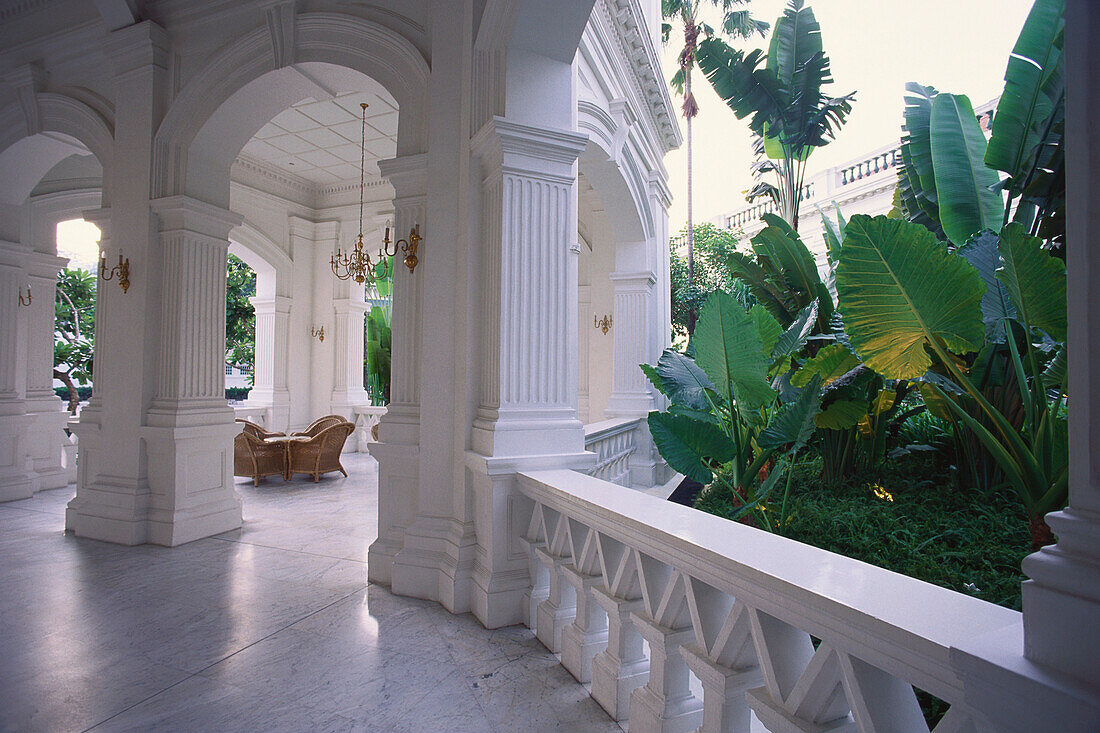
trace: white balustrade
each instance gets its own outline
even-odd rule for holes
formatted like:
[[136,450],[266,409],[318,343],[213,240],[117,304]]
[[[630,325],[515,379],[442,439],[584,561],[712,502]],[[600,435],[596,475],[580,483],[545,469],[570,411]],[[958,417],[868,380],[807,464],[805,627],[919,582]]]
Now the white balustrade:
[[585,425],[585,450],[597,454],[596,466],[588,472],[590,475],[612,483],[628,487],[630,474],[629,461],[636,448],[635,431],[639,429],[649,429],[642,418],[628,418],[626,419],[613,419]]
[[368,452],[369,443],[377,442],[376,429],[387,410],[386,406],[362,405],[356,405],[351,408],[354,414],[355,434],[357,442],[357,451],[363,453]]
[[[556,470],[520,473],[521,511],[529,512],[525,540],[532,568],[529,617],[539,639],[549,648],[562,651],[562,662],[579,679],[591,678],[593,697],[617,720],[629,717],[631,731],[744,731],[761,724],[770,731],[929,731],[913,688],[924,690],[952,705],[935,731],[980,730],[979,721],[963,703],[963,686],[951,663],[951,648],[966,639],[1021,624],[1018,612],[572,471]],[[694,698],[689,682],[692,673],[701,681],[703,700]],[[649,660],[643,656],[642,636],[649,642]]]
[[245,419],[267,429],[267,407],[263,405],[243,405],[233,405],[235,419]]

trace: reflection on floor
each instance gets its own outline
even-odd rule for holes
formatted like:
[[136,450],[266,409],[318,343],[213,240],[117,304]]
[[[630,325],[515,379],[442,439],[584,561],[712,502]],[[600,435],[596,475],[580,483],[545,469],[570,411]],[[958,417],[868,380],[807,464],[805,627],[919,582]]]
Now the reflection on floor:
[[340,730],[414,731],[619,730],[524,627],[486,631],[469,615],[453,616],[434,603],[401,598],[366,582],[366,553],[376,525],[376,464],[368,456],[353,454],[344,461],[351,478],[336,475],[317,484],[303,475],[284,485],[276,476],[254,488],[249,480],[237,479],[246,518],[242,529],[172,549],[149,546],[127,548],[63,534],[63,512],[73,488],[41,492],[32,499],[0,504],[0,730],[84,731],[147,730],[211,731]]

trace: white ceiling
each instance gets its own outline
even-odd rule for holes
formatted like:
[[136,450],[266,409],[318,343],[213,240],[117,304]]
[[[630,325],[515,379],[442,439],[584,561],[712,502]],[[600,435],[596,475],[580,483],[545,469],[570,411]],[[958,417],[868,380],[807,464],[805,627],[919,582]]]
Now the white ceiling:
[[339,94],[328,101],[305,100],[285,110],[263,126],[241,151],[244,156],[319,185],[358,180],[359,174],[361,119],[360,102],[367,102],[366,155],[365,171],[368,179],[379,176],[377,160],[395,157],[398,118],[397,105],[388,95],[365,92]]

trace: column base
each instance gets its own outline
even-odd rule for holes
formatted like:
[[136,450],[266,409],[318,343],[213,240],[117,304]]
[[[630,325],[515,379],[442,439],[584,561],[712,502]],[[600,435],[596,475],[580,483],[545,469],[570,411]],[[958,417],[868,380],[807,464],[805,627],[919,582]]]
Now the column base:
[[70,475],[64,464],[64,451],[69,439],[64,430],[70,418],[68,411],[63,410],[59,399],[54,395],[52,399],[33,404],[28,401],[28,415],[33,419],[28,429],[27,452],[31,460],[36,491],[65,487],[70,481]]
[[607,647],[608,636],[606,629],[601,632],[587,633],[578,628],[574,623],[563,629],[561,640],[561,662],[563,667],[572,674],[575,679],[582,684],[586,684],[592,681],[594,658]]
[[[147,541],[154,544],[175,546],[238,528],[242,522],[241,503],[233,484],[233,439],[238,431],[232,420],[232,410],[225,409],[209,414],[210,418],[229,418],[202,425],[172,426],[151,425],[142,429],[141,434],[145,442],[148,466],[149,504]],[[193,422],[196,414],[188,414],[188,422]],[[150,414],[149,422],[154,422],[154,415]]]
[[65,529],[79,537],[129,546],[143,544],[148,541],[148,521],[149,493],[147,484],[118,477],[99,476],[95,483],[79,485],[77,495],[67,504],[65,516]]
[[691,695],[675,700],[660,695],[646,685],[636,689],[631,693],[629,721],[632,733],[693,733],[700,728],[703,718],[703,707],[701,702]]
[[623,663],[608,653],[596,654],[592,664],[591,696],[616,721],[627,721],[629,717],[631,695],[637,690],[644,687],[649,678],[649,667],[648,660],[644,659],[629,663]]
[[0,415],[0,502],[30,498],[35,492],[35,478],[32,472],[28,470],[28,461],[26,455],[26,435],[33,421],[33,417],[24,413],[20,404],[19,413]]
[[751,712],[745,694],[749,689],[763,685],[763,676],[759,667],[737,670],[721,666],[712,661],[701,649],[694,645],[687,645],[679,647],[684,660],[703,686],[703,730],[725,733],[736,733],[750,730]]

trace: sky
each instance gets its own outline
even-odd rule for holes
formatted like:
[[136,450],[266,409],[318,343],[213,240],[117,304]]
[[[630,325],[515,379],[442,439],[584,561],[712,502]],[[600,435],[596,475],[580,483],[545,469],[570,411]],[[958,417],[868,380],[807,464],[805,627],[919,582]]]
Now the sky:
[[73,269],[77,268],[95,272],[100,253],[98,243],[100,236],[100,230],[93,224],[80,219],[58,223],[57,228],[57,250],[59,256],[69,258],[68,268]]
[[[823,169],[840,164],[899,138],[905,82],[915,81],[949,92],[967,95],[975,107],[1001,94],[1008,57],[1031,7],[1031,0],[818,0],[809,2],[820,25],[825,53],[830,59],[834,83],[823,90],[832,97],[856,91],[852,113],[834,141],[811,155],[806,178]],[[751,136],[745,121],[739,121],[712,89],[698,69],[692,83],[701,112],[693,122],[694,172],[694,221],[702,222],[745,206],[744,191],[751,187]],[[665,156],[673,198],[670,210],[670,232],[678,232],[686,223],[686,144]],[[749,7],[756,16],[774,25],[787,0],[752,0]],[[661,54],[666,80],[676,72],[678,26]],[[767,48],[767,38],[738,42],[734,45],[746,49]],[[682,98],[671,93],[678,116]],[[681,132],[687,132],[681,115]]]

